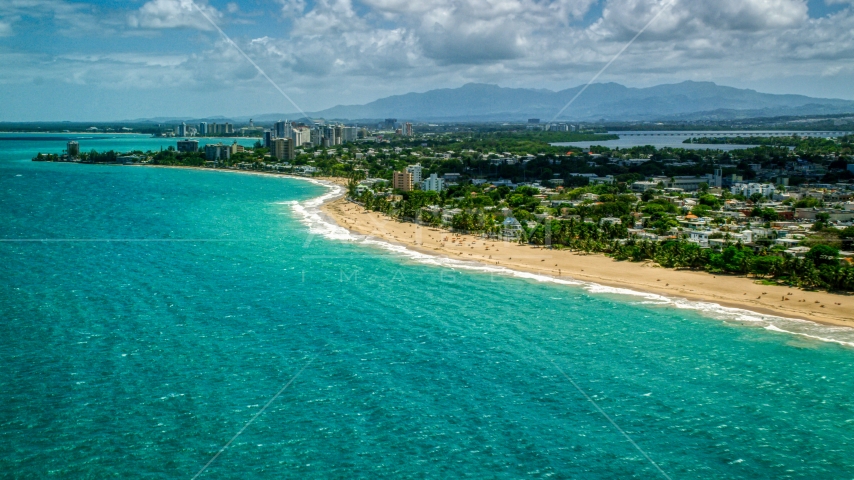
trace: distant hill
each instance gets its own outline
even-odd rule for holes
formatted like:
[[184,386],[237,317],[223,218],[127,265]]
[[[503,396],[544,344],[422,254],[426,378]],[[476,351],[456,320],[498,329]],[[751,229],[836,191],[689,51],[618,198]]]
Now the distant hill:
[[[663,120],[715,120],[792,115],[813,115],[847,113],[854,112],[854,101],[815,98],[799,95],[779,95],[762,93],[752,90],[721,86],[708,82],[687,82],[644,88],[630,88],[614,83],[592,84],[557,120],[593,120],[604,119],[610,121]],[[548,121],[581,90],[581,86],[556,92],[540,89],[504,88],[496,85],[471,83],[455,89],[441,89],[382,98],[364,105],[344,105],[308,114],[313,117],[354,120],[392,118],[427,121],[508,121],[535,118]],[[285,114],[259,115],[255,120],[278,117],[287,118]]]

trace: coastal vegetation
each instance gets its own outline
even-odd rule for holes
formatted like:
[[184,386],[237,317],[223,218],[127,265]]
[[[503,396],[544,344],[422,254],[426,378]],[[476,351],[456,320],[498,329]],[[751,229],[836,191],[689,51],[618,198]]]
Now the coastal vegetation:
[[682,142],[688,144],[729,145],[754,145],[776,147],[792,147],[796,154],[828,154],[835,153],[845,155],[854,155],[854,136],[850,135],[834,138],[826,138],[811,136],[794,136],[731,136],[690,138]]
[[[437,227],[445,225],[456,231],[485,235],[491,238],[502,238],[505,234],[502,221],[511,216],[521,222],[519,236],[508,239],[519,243],[584,253],[603,253],[619,261],[643,262],[651,261],[665,268],[701,270],[720,275],[746,275],[760,280],[809,289],[822,289],[841,292],[854,292],[854,265],[840,261],[840,248],[851,248],[854,241],[854,226],[842,230],[820,226],[804,242],[810,249],[800,258],[787,252],[785,247],[758,240],[757,247],[744,245],[740,240],[725,241],[719,248],[704,248],[688,240],[688,232],[681,229],[676,217],[677,209],[669,200],[651,195],[639,198],[621,185],[601,185],[576,188],[545,201],[538,189],[527,187],[516,188],[467,185],[454,186],[442,192],[399,192],[399,198],[369,191],[358,193],[356,182],[351,182],[349,190],[351,198],[366,208],[403,221],[414,221]],[[665,237],[663,241],[651,241],[631,235],[627,225],[646,224]],[[719,207],[722,199],[706,194],[700,198],[709,208]],[[567,207],[551,207],[562,199],[584,199],[590,199]],[[761,210],[752,218],[758,226],[768,224]],[[453,212],[447,222],[435,211]],[[723,195],[723,200],[736,198],[732,195]],[[729,221],[720,219],[724,230]]]

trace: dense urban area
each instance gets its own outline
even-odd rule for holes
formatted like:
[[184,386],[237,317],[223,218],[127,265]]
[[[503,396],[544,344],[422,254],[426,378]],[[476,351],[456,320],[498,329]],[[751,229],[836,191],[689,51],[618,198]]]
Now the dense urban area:
[[[719,274],[751,275],[759,281],[835,291],[854,291],[854,163],[851,136],[733,136],[689,138],[685,143],[708,144],[708,149],[637,147],[623,149],[595,146],[588,149],[553,145],[560,142],[605,141],[620,137],[569,123],[471,126],[417,125],[389,119],[373,127],[276,122],[271,128],[250,125],[237,130],[229,124],[178,125],[174,130],[155,134],[177,137],[175,146],[159,152],[87,152],[76,142],[69,142],[66,152],[37,155],[36,161],[165,165],[247,170],[306,176],[348,177],[350,200],[399,220],[415,222],[512,241],[583,252],[600,252],[625,261],[652,261],[664,267],[704,270]],[[252,147],[226,142],[201,145],[196,137],[229,135],[239,131],[257,139]],[[743,149],[724,151],[715,148],[724,145],[746,145]]]

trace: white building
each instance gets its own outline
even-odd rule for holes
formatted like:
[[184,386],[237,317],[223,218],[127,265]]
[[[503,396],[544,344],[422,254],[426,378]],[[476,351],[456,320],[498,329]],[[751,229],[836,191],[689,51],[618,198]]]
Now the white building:
[[310,166],[298,166],[294,168],[301,174],[305,175],[309,175],[314,173],[317,171],[316,167]]
[[442,219],[443,223],[449,224],[453,221],[453,217],[462,213],[462,209],[449,209],[443,211],[442,215]]
[[433,191],[440,192],[444,190],[444,179],[440,178],[435,173],[430,175],[430,177],[421,182],[420,181],[422,190],[429,191]]
[[294,142],[294,146],[298,148],[304,145],[311,143],[311,130],[307,127],[302,126],[300,127],[291,127],[291,137]]
[[[406,167],[406,172],[412,174],[412,179],[413,183],[422,183],[422,167],[419,162],[418,164],[412,165]],[[395,152],[398,153],[400,152]]]
[[589,178],[589,183],[594,185],[597,184],[606,184],[611,185],[615,183],[616,181],[615,177],[611,175],[607,175],[604,177],[595,177]]
[[709,236],[714,232],[710,231],[691,231],[689,235],[689,242],[698,244],[703,247],[709,247]]
[[670,188],[678,188],[684,191],[695,191],[699,190],[700,185],[704,183],[710,187],[715,185],[715,175],[707,175],[705,176],[676,176],[665,184]]
[[512,217],[507,217],[504,221],[502,225],[502,232],[505,239],[517,239],[521,236],[522,232],[522,225],[516,219]]
[[748,198],[752,196],[753,194],[758,193],[765,197],[771,198],[775,194],[776,190],[774,185],[770,184],[744,183],[736,184],[731,187],[731,193],[735,195],[741,194]]
[[658,188],[658,183],[650,181],[640,181],[634,182],[631,186],[631,190],[638,192],[645,192],[645,191]]
[[357,141],[358,133],[358,127],[342,127],[342,140],[344,143]]

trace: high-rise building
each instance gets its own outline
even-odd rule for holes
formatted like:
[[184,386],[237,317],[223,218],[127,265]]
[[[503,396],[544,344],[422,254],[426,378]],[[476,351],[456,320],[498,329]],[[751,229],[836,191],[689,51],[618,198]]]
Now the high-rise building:
[[294,141],[295,149],[309,143],[311,143],[311,132],[309,128],[304,126],[299,126],[297,127],[292,127],[292,135],[291,137]]
[[218,161],[224,159],[230,159],[231,155],[231,150],[230,146],[224,145],[220,143],[218,144],[209,144],[204,147],[205,158],[210,161]]
[[294,142],[292,139],[278,138],[273,141],[273,145],[271,152],[275,158],[281,161],[289,161],[293,160],[295,155],[294,148]]
[[191,140],[185,139],[177,142],[177,152],[198,152],[199,144],[198,140]]
[[395,129],[395,126],[397,122],[397,119],[391,118],[386,118],[383,125],[385,129],[391,129],[391,130]]
[[326,126],[323,130],[324,141],[323,144],[325,146],[334,146],[340,143],[338,140],[336,133],[336,126]]
[[538,118],[530,118],[529,120],[528,118],[528,123],[531,124],[538,124],[540,123],[540,119]]
[[290,122],[286,121],[277,121],[274,126],[274,130],[277,138],[291,138],[290,131],[291,129]]
[[412,136],[413,134],[412,123],[407,122],[404,126],[403,133],[406,136]]
[[67,142],[67,154],[72,157],[80,156],[79,155],[79,143],[75,141],[71,141]]
[[310,130],[310,143],[314,146],[321,146],[323,142],[323,132],[321,127],[315,127]]
[[393,187],[395,190],[406,191],[410,191],[413,189],[412,174],[408,172],[404,171],[405,172],[393,172]]
[[214,135],[233,134],[234,132],[233,127],[230,123],[220,124],[214,123],[210,123],[207,128],[208,130],[208,134]]
[[429,191],[433,191],[440,192],[444,190],[444,179],[440,178],[435,173],[430,175],[430,177],[421,182],[421,186],[422,190]]
[[198,134],[204,136],[208,134],[208,126],[207,122],[201,122],[198,127]]
[[412,182],[415,184],[420,184],[422,180],[422,167],[419,163],[415,165],[411,165],[406,167],[406,171],[412,175]]
[[242,147],[244,146],[238,144],[237,141],[233,141],[235,142],[229,147],[231,152],[231,156],[237,153],[241,153],[245,152],[245,147]]
[[358,137],[358,133],[359,129],[356,127],[342,127],[342,143],[354,142]]
[[274,131],[272,131],[268,130],[264,132],[264,147],[268,149],[271,149],[273,144],[273,140],[275,140],[276,136]]

